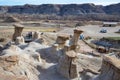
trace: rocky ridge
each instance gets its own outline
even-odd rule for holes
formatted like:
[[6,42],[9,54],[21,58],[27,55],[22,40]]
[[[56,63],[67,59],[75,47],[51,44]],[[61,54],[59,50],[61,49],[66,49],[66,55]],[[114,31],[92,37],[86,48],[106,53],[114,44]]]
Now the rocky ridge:
[[11,13],[26,14],[24,13],[31,14],[41,14],[45,15],[43,14],[53,15],[57,15],[61,16],[68,15],[81,15],[96,14],[108,14],[112,15],[116,14],[114,15],[119,15],[120,13],[119,7],[120,9],[120,3],[116,4],[106,5],[108,6],[97,5],[90,3],[88,4],[49,4],[35,5],[31,5],[27,4],[22,6],[0,6],[0,12],[3,13]]

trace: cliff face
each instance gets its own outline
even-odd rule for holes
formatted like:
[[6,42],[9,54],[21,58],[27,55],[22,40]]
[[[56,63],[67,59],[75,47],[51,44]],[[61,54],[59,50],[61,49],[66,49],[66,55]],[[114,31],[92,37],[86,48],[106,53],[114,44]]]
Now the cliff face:
[[89,4],[70,4],[64,5],[60,4],[60,5],[58,4],[54,5],[56,4],[51,4],[35,5],[31,5],[27,4],[23,6],[0,6],[0,12],[13,13],[17,13],[21,14],[25,13],[32,14],[45,14],[52,15],[50,14],[61,15],[74,15],[89,14],[101,14],[99,13],[106,14],[118,14],[119,16],[120,12],[120,3],[117,3],[119,4],[115,4],[106,6],[99,5]]

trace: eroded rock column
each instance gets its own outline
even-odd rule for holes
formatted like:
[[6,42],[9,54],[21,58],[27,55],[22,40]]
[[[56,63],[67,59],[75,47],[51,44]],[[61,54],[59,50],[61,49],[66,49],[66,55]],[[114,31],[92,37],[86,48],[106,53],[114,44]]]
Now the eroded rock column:
[[22,25],[18,24],[14,24],[14,28],[15,27],[13,36],[12,40],[15,41],[17,37],[22,36],[22,32],[24,27]]
[[79,38],[80,34],[84,31],[77,29],[75,29],[74,32],[74,34],[71,40],[71,45],[77,45]]
[[70,51],[66,52],[64,56],[60,59],[58,67],[58,72],[65,77],[69,79],[73,79],[78,77],[77,63],[76,62],[77,54],[73,51]]
[[75,29],[74,32],[74,34],[71,40],[70,41],[70,49],[76,51],[77,52],[79,48],[78,43],[79,38],[80,34],[84,31],[77,29]]

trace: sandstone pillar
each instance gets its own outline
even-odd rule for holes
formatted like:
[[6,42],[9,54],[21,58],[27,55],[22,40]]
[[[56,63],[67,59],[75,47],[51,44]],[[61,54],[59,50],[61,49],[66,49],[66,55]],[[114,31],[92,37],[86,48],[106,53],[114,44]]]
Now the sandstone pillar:
[[77,55],[74,51],[70,51],[66,52],[66,53],[60,60],[58,66],[58,72],[65,77],[69,79],[73,79],[78,77],[78,73],[76,61]]
[[80,34],[84,31],[77,29],[75,29],[74,32],[74,34],[72,38],[71,43],[73,45],[77,45],[79,38]]
[[13,36],[12,40],[15,41],[17,37],[22,36],[22,32],[24,27],[22,25],[18,24],[14,24],[14,28],[15,27]]

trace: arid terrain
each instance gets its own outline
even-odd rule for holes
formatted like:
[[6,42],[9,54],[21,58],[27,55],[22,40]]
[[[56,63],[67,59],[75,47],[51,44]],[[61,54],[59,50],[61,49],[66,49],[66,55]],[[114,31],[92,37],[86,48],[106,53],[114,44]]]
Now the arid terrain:
[[[120,80],[120,23],[119,10],[117,10],[120,4],[116,4],[105,6],[101,6],[92,4],[74,5],[76,4],[66,5],[38,5],[40,6],[35,5],[31,5],[27,4],[23,6],[0,6],[0,80]],[[109,8],[116,9],[116,12],[110,10]],[[90,10],[84,9],[86,7]],[[90,15],[94,13],[96,15]],[[78,15],[82,13],[82,16]],[[78,16],[72,16],[76,14]],[[46,9],[47,10],[43,10],[43,8]]]
[[[89,25],[73,27],[64,26],[69,23],[63,24],[59,24],[59,25],[53,22],[44,22],[40,21],[38,22],[32,21],[8,23],[9,22],[3,23],[1,20],[0,29],[0,38],[5,40],[0,42],[1,43],[0,62],[0,68],[1,74],[0,79],[5,80],[14,80],[12,79],[19,80],[71,80],[119,80],[119,70],[119,51],[114,53],[114,54],[110,52],[104,53],[100,53],[97,49],[90,46],[91,43],[88,41],[105,37],[120,37],[120,33],[114,33],[119,30],[120,26],[112,27],[101,27],[101,25]],[[26,42],[26,38],[25,38],[31,31],[32,33],[30,42]],[[107,29],[107,33],[101,33],[100,30],[104,28]],[[84,35],[84,40],[80,40],[80,34]],[[75,25],[76,23],[72,22],[74,23],[70,23]],[[86,39],[89,37],[91,39]],[[17,35],[22,35],[20,36]]]

